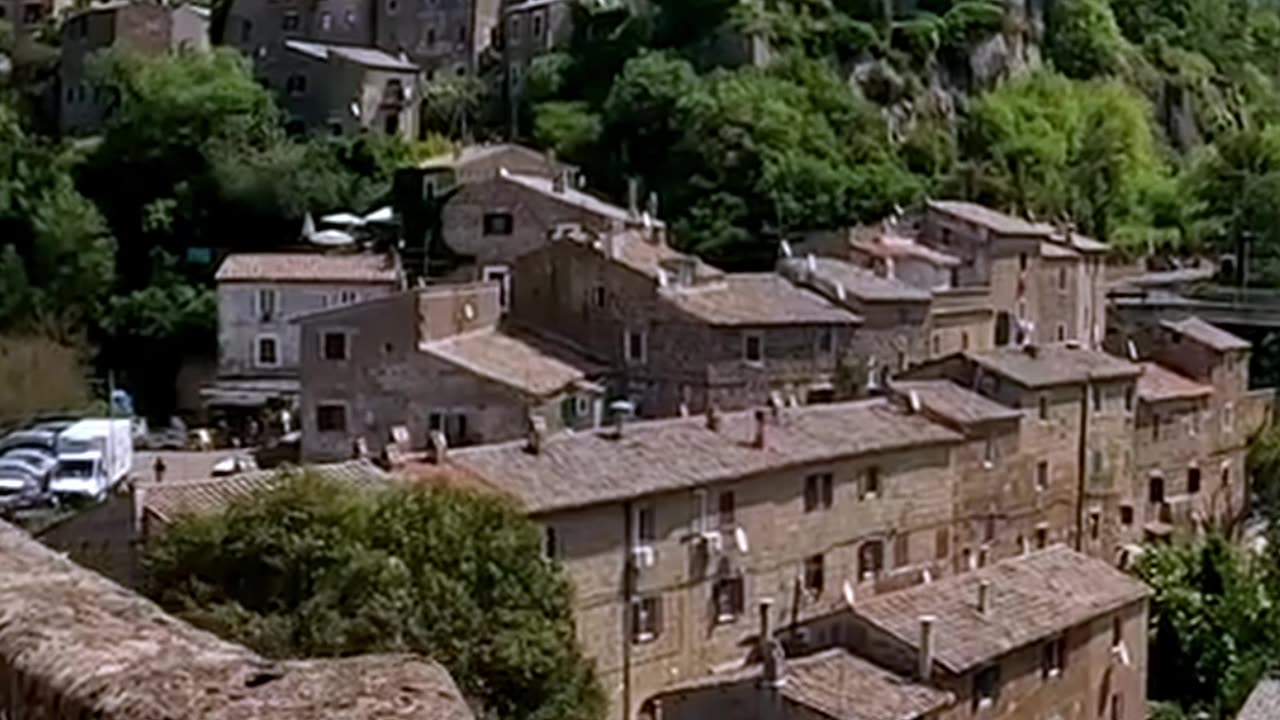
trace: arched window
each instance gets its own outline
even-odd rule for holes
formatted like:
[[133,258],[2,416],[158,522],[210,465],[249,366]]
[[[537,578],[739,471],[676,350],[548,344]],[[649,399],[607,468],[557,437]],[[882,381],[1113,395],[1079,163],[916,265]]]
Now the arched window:
[[858,552],[858,578],[864,581],[873,579],[879,575],[884,565],[884,551],[883,542],[879,540],[873,540],[863,543]]

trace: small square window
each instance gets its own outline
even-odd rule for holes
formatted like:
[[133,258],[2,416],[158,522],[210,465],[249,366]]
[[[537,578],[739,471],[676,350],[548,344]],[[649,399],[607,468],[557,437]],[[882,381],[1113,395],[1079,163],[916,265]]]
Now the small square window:
[[910,565],[910,550],[909,533],[905,532],[899,532],[894,537],[893,549],[894,565],[895,568],[902,568]]
[[1066,326],[1063,324],[1058,324],[1056,330],[1056,337],[1057,341],[1061,342],[1065,341],[1066,337]]
[[1148,499],[1150,503],[1156,504],[1163,503],[1165,499],[1165,495],[1164,480],[1162,476],[1154,475],[1149,477]]
[[961,350],[965,351],[969,350],[970,343],[969,342],[969,334],[965,331],[961,331]]
[[257,308],[259,317],[262,322],[268,322],[272,320],[276,313],[278,302],[278,294],[276,290],[272,289],[262,289],[257,292],[256,297]]
[[346,407],[341,404],[331,403],[318,405],[316,409],[316,425],[319,432],[341,432],[346,430]]
[[949,555],[949,547],[950,533],[949,529],[944,527],[938,529],[935,533],[935,558],[938,560],[945,560]]
[[748,333],[743,336],[743,357],[744,361],[750,364],[762,364],[764,360],[763,351],[763,337],[758,333]]
[[322,355],[323,359],[331,361],[342,361],[348,359],[347,350],[347,335],[343,332],[324,332],[322,339]]
[[1043,679],[1059,678],[1065,666],[1066,642],[1065,637],[1058,637],[1044,643],[1042,647],[1041,668]]
[[1049,417],[1048,398],[1044,396],[1040,396],[1038,400],[1038,416],[1040,420],[1047,421]]
[[545,559],[552,560],[559,558],[559,550],[557,532],[554,526],[549,525],[544,527],[543,548],[543,555]]
[[1068,280],[1067,268],[1060,268],[1058,272],[1058,289],[1062,291],[1067,290]]
[[1132,526],[1134,522],[1134,508],[1130,505],[1121,505],[1119,509],[1119,515],[1121,524],[1125,526]]
[[1048,489],[1049,483],[1049,462],[1043,460],[1038,462],[1036,466],[1035,483],[1035,489],[1042,492]]
[[1126,411],[1132,411],[1133,409],[1135,390],[1134,386],[1130,385],[1125,388],[1125,396],[1124,405]]
[[660,635],[662,624],[662,605],[660,597],[645,597],[634,600],[631,605],[632,639],[633,643],[641,643],[653,641]]
[[483,217],[483,234],[487,236],[508,236],[513,234],[514,222],[512,213],[500,212],[498,213],[486,213]]
[[1036,549],[1044,549],[1048,544],[1048,527],[1038,527],[1035,532]]
[[656,526],[654,509],[652,505],[644,504],[635,507],[633,520],[636,544],[641,545],[649,544],[656,540]]
[[597,309],[601,309],[605,308],[607,300],[607,295],[606,288],[600,284],[592,288],[592,303]]
[[1089,531],[1090,539],[1097,540],[1100,538],[1101,526],[1101,513],[1097,509],[1089,512]]
[[859,489],[859,500],[875,499],[879,495],[881,487],[880,478],[880,469],[876,466],[872,466],[865,469],[861,475]]
[[627,331],[625,338],[625,355],[628,362],[635,363],[641,363],[645,362],[647,355],[647,345],[645,332],[640,331]]
[[809,475],[805,480],[804,499],[804,512],[812,512],[822,509],[829,509],[833,504],[833,476],[829,473]]
[[817,597],[822,593],[824,585],[824,557],[820,553],[806,558],[804,562],[804,571],[803,582],[806,593],[813,597]]
[[1201,488],[1201,470],[1197,467],[1192,467],[1187,469],[1187,494],[1195,494],[1199,492]]
[[716,579],[712,589],[715,620],[716,624],[724,624],[733,622],[741,615],[744,605],[744,579],[740,576]]
[[731,491],[724,491],[719,494],[718,499],[718,523],[721,528],[727,528],[731,527],[735,524],[736,508],[736,501],[735,494]]
[[998,694],[1000,677],[998,666],[990,666],[979,671],[974,675],[973,688],[973,701],[977,709],[987,708],[994,705]]
[[272,336],[264,336],[258,338],[256,342],[255,355],[256,364],[260,367],[277,367],[280,363],[278,341],[276,337]]
[[834,347],[834,331],[829,328],[819,331],[818,342],[818,350],[820,354],[828,354],[832,352]]

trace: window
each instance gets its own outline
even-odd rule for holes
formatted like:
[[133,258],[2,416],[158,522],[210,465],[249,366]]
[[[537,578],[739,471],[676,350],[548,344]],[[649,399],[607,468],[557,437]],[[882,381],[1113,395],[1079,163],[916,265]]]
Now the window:
[[803,587],[806,593],[813,597],[819,596],[822,592],[824,584],[824,557],[820,554],[807,557],[804,561],[803,580]]
[[552,560],[559,557],[559,551],[557,533],[555,527],[549,525],[544,528],[543,547],[543,555],[545,559]]
[[983,539],[985,543],[989,543],[994,540],[996,531],[996,516],[993,514],[989,514],[984,518]]
[[607,294],[604,286],[596,285],[592,290],[592,303],[597,309],[601,309],[605,308],[607,300]]
[[1098,540],[1100,536],[1101,522],[1101,513],[1097,510],[1092,510],[1089,514],[1089,535],[1092,540]]
[[1038,400],[1038,415],[1040,420],[1049,420],[1048,402],[1048,398],[1045,396],[1040,396]]
[[435,44],[436,40],[436,32],[433,27],[431,28],[427,28],[425,38],[425,44],[429,46]]
[[398,113],[393,112],[386,115],[384,119],[384,134],[391,136],[399,134],[400,128],[400,117]]
[[950,534],[948,528],[939,528],[935,533],[935,557],[939,560],[945,560],[949,555],[949,544]]
[[360,298],[359,292],[352,290],[342,290],[337,293],[336,300],[336,305],[349,305],[358,302]]
[[276,290],[272,289],[260,289],[256,295],[257,310],[259,317],[262,322],[269,322],[274,318],[278,303],[278,294]]
[[1067,288],[1068,277],[1066,268],[1060,268],[1058,272],[1058,289],[1064,292]]
[[828,473],[807,476],[805,480],[804,499],[804,512],[812,512],[822,509],[829,509],[833,503],[833,476]]
[[1149,477],[1149,503],[1163,503],[1165,499],[1164,478],[1158,475],[1153,475]]
[[466,443],[468,435],[468,423],[466,413],[450,412],[429,412],[428,421],[428,430],[443,432],[449,445],[454,446],[460,446]]
[[1060,676],[1065,666],[1066,641],[1064,637],[1058,637],[1044,643],[1042,647],[1041,664],[1042,677],[1048,679]]
[[[456,42],[460,44],[465,43],[467,39],[467,28],[464,24],[457,27]],[[456,74],[460,76],[465,74],[465,67],[459,66]]]
[[966,352],[969,348],[969,336],[967,331],[961,331],[961,350]]
[[647,545],[656,540],[656,528],[654,508],[650,505],[643,504],[635,507],[633,519],[635,540],[637,545]]
[[287,32],[295,31],[299,29],[300,25],[300,15],[295,11],[286,11],[282,20],[282,29]]
[[973,701],[976,709],[988,708],[994,705],[998,695],[999,677],[999,666],[990,666],[978,671],[974,676],[973,685]]
[[1152,440],[1157,442],[1160,438],[1161,422],[1162,422],[1161,418],[1158,414],[1152,416]]
[[865,469],[860,477],[859,490],[859,500],[874,499],[878,496],[880,490],[880,474],[878,466],[873,466]]
[[818,338],[818,352],[825,355],[832,353],[834,346],[833,329],[827,328],[820,331]]
[[326,332],[322,335],[321,350],[321,355],[324,360],[337,361],[347,360],[347,337],[346,333],[338,331]]
[[717,579],[713,585],[713,602],[715,614],[715,623],[721,624],[734,622],[743,611],[744,603],[744,579],[740,576],[729,577]]
[[1123,642],[1123,626],[1122,619],[1118,616],[1114,616],[1112,619],[1112,628],[1111,645],[1114,647],[1120,646]]
[[1066,326],[1061,323],[1057,325],[1056,332],[1056,339],[1060,342],[1065,341],[1066,337]]
[[899,532],[894,536],[893,553],[894,568],[901,568],[906,567],[910,564],[909,541],[909,534],[905,532]]
[[1232,432],[1234,423],[1233,422],[1233,412],[1234,408],[1232,403],[1226,403],[1223,408],[1222,419],[1222,428],[1223,432],[1228,433]]
[[1019,271],[1025,271],[1028,266],[1028,257],[1026,253],[1019,253]]
[[647,354],[647,349],[646,334],[642,331],[627,331],[624,340],[625,347],[624,348],[626,361],[633,363],[641,363],[645,362]]
[[256,339],[255,348],[255,364],[260,367],[277,367],[280,363],[278,343],[278,339],[274,336],[261,336]]
[[1091,473],[1095,476],[1099,475],[1105,470],[1105,457],[1102,451],[1097,449],[1091,450]]
[[736,506],[736,499],[733,491],[724,491],[719,494],[718,499],[718,523],[721,528],[726,528],[731,527],[735,524]]
[[1121,505],[1119,509],[1120,523],[1125,526],[1132,526],[1134,519],[1134,508],[1130,505]]
[[543,19],[541,15],[534,15],[532,19],[532,26],[533,36],[536,38],[541,38],[543,33]]
[[499,305],[501,309],[505,310],[509,308],[510,298],[510,275],[509,268],[505,265],[491,265],[483,268],[482,273],[482,278],[484,282],[496,282],[499,286]]
[[1035,532],[1036,544],[1037,549],[1044,549],[1048,543],[1048,527],[1038,527]]
[[1100,387],[1095,385],[1091,387],[1092,408],[1095,413],[1102,411],[1102,392]]
[[866,542],[859,548],[858,557],[858,563],[859,579],[863,581],[874,579],[882,571],[884,563],[884,555],[883,542],[876,540]]
[[984,440],[983,459],[984,466],[988,468],[994,465],[997,458],[997,448],[995,439],[989,436]]
[[632,643],[645,643],[656,639],[661,631],[661,615],[662,605],[660,597],[645,597],[631,601]]
[[1134,386],[1130,385],[1126,386],[1125,393],[1124,406],[1126,411],[1132,411],[1135,391]]
[[483,234],[487,236],[498,235],[505,236],[513,234],[513,217],[511,213],[505,212],[499,212],[497,213],[486,213],[483,217]]
[[252,33],[253,25],[252,21],[246,19],[242,21],[240,34],[241,42],[246,43],[250,42],[252,38]]
[[746,363],[759,365],[763,363],[763,337],[758,333],[748,333],[743,336],[743,358]]
[[322,12],[320,15],[320,28],[324,31],[328,31],[332,29],[332,15],[328,12]]
[[319,432],[341,432],[346,430],[346,409],[345,405],[334,403],[319,404],[316,409],[316,425]]
[[1049,466],[1048,461],[1039,461],[1036,466],[1035,483],[1035,490],[1040,491],[1047,490],[1049,485]]
[[354,10],[347,9],[344,14],[344,21],[347,27],[351,28],[355,27],[356,23],[356,15]]
[[386,5],[387,15],[395,15],[398,10],[398,0],[387,0]]
[[291,96],[299,96],[305,94],[307,87],[307,80],[305,76],[300,74],[292,74],[286,80],[286,92]]
[[1230,469],[1229,467],[1224,467],[1221,472],[1221,488],[1228,488],[1231,482]]
[[1124,714],[1123,696],[1117,693],[1111,695],[1110,704],[1109,720],[1123,720]]
[[936,357],[941,354],[941,333],[934,333],[932,336],[932,355]]
[[509,41],[513,44],[517,42],[519,38],[520,26],[520,20],[519,16],[512,16],[509,21],[508,27]]
[[1198,493],[1201,488],[1201,470],[1197,467],[1192,467],[1187,469],[1187,494],[1193,494]]

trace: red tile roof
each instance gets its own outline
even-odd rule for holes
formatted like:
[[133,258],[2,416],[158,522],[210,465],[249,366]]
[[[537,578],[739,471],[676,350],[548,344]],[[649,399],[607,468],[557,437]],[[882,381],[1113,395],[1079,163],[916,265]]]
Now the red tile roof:
[[239,253],[228,256],[223,262],[216,274],[217,282],[294,282],[398,284],[402,274],[393,258],[383,255],[365,254],[279,253]]

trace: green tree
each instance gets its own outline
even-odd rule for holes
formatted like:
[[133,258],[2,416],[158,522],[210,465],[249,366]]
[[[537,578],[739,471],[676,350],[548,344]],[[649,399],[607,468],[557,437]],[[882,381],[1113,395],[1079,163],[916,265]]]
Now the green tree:
[[596,147],[602,134],[602,122],[599,116],[591,112],[588,105],[583,102],[570,102],[554,101],[534,105],[534,137],[539,145],[555,150],[561,157],[580,163],[590,159],[590,154]]
[[1122,70],[1127,43],[1120,30],[1108,0],[1060,0],[1052,6],[1048,25],[1047,54],[1058,71],[1071,78],[1086,79],[1115,75]]
[[1217,535],[1193,542],[1149,548],[1138,566],[1138,573],[1155,591],[1151,607],[1150,669],[1148,695],[1154,701],[1168,703],[1188,715],[1216,720],[1230,719],[1264,671],[1275,667],[1280,631],[1273,560],[1260,558]]
[[416,651],[444,663],[464,690],[500,718],[542,720],[590,720],[603,714],[603,696],[589,665],[575,645],[569,585],[555,566],[541,558],[539,531],[503,501],[458,491],[415,488],[369,493],[304,475],[293,475],[274,489],[235,503],[225,514],[187,519],[174,526],[148,553],[145,565],[149,592],[168,608],[202,626],[275,657],[328,656],[387,651]]

